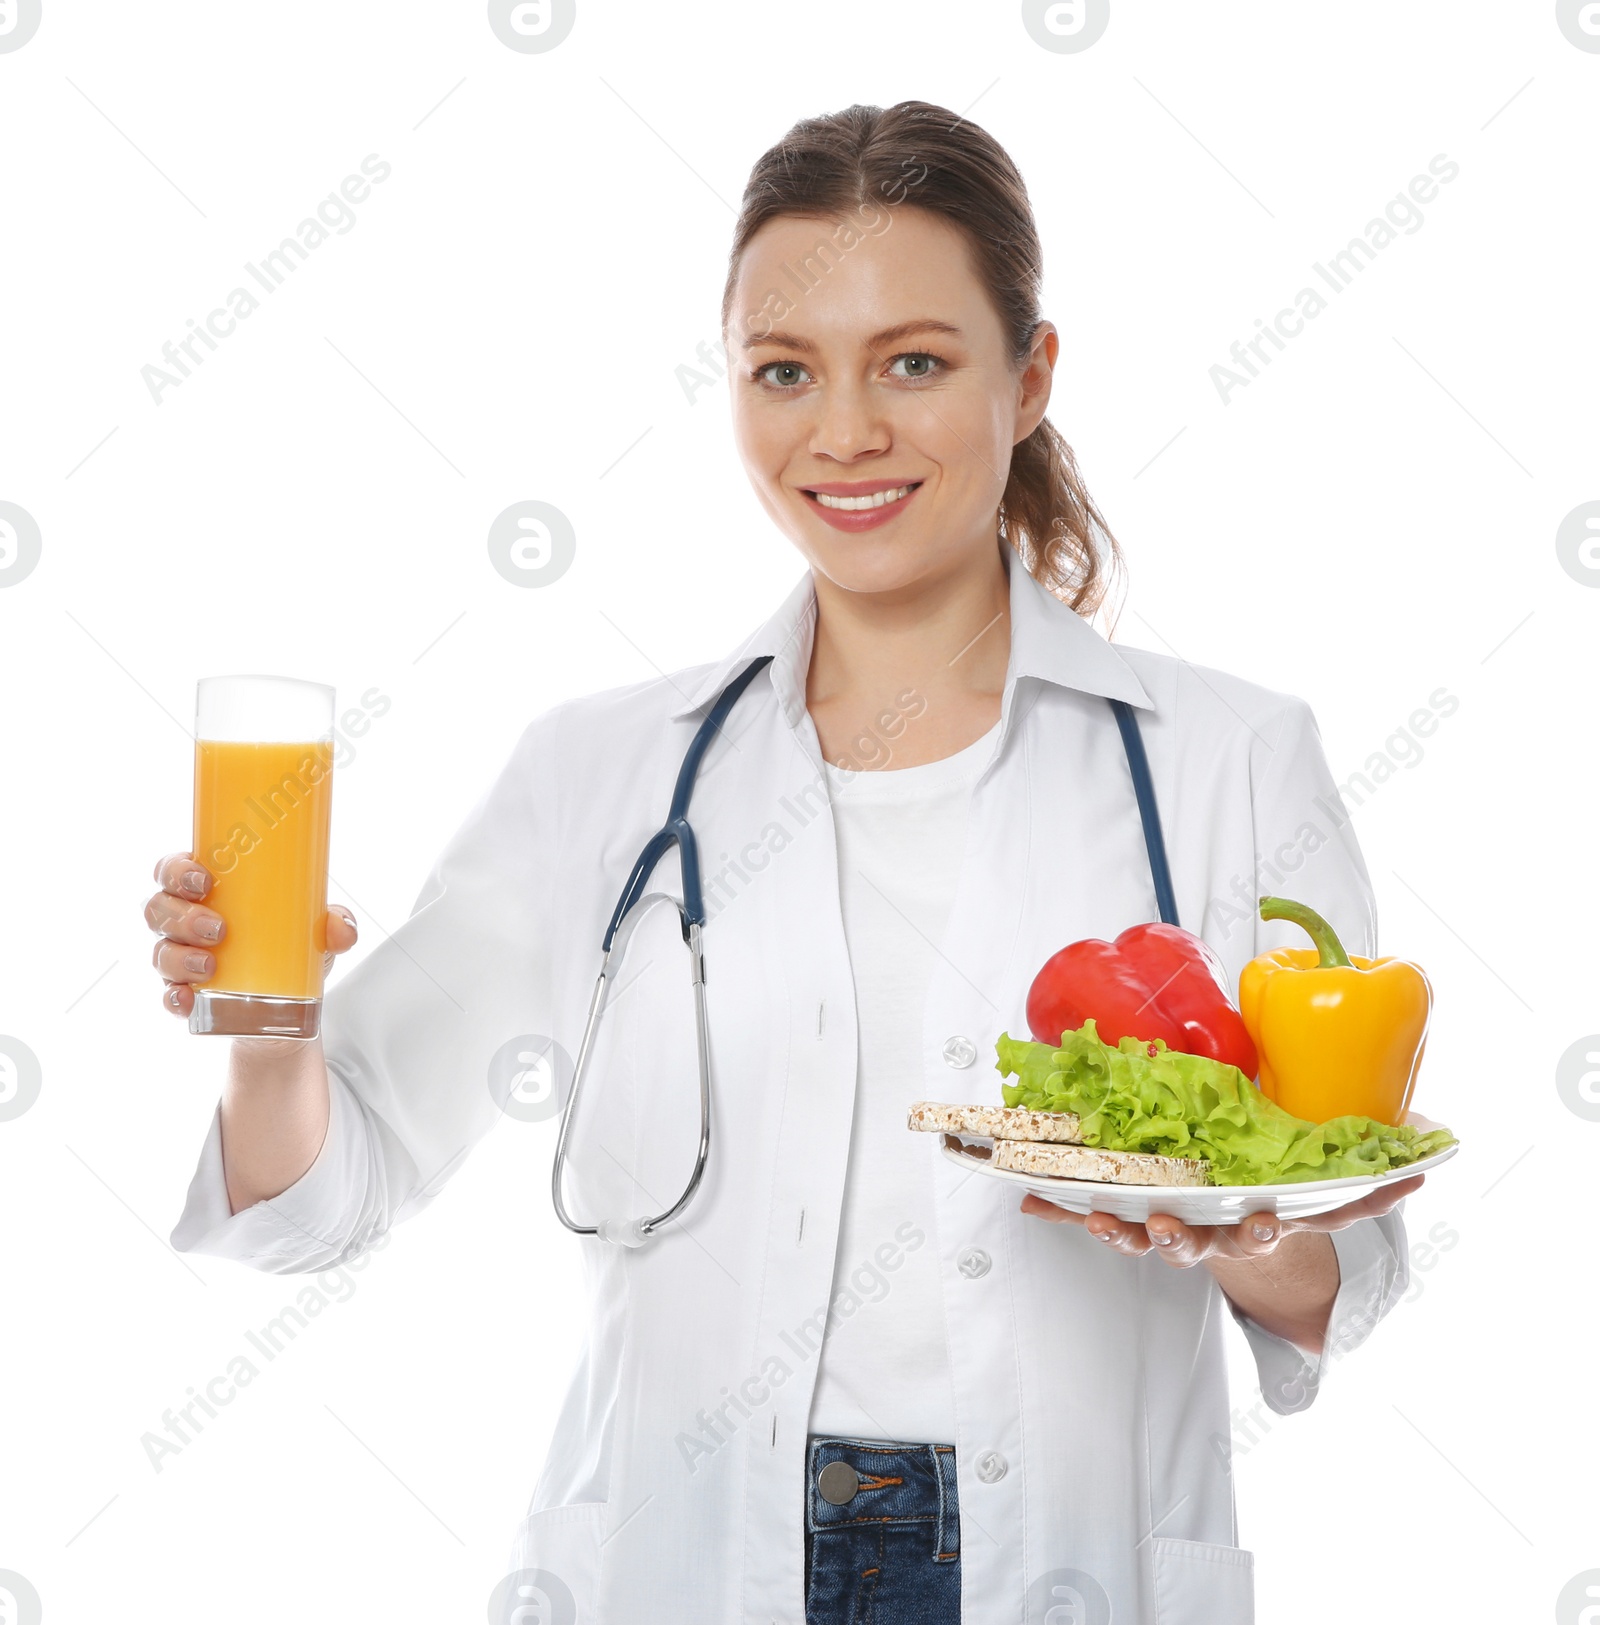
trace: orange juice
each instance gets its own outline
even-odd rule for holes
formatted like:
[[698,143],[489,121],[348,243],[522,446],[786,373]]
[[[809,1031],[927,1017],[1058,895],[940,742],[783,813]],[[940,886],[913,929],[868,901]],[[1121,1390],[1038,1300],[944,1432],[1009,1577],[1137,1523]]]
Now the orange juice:
[[223,917],[227,929],[215,948],[216,973],[196,988],[290,999],[320,999],[322,991],[333,742],[257,742],[196,740],[193,857],[214,876],[214,886],[203,901]]

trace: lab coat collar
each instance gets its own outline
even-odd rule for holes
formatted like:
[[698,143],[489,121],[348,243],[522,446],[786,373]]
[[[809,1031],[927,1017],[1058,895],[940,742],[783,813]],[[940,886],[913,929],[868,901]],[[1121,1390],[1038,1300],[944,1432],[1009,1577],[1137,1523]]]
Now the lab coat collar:
[[[1153,710],[1153,703],[1134,672],[1108,640],[1033,577],[1004,543],[1000,549],[1008,571],[1011,648],[1002,701],[1002,715],[1011,718],[1016,680],[1025,677],[1099,696],[1124,700],[1137,707]],[[760,655],[772,655],[770,677],[789,725],[798,726],[805,709],[805,691],[817,611],[813,578],[809,568],[771,617],[684,691],[683,702],[670,715],[679,720],[709,705],[744,664]]]

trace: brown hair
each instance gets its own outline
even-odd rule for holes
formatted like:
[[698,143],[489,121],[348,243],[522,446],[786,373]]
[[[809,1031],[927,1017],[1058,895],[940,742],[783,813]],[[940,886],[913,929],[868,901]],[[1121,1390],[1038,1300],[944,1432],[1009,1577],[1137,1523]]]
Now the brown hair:
[[[721,310],[725,335],[740,256],[761,226],[779,215],[827,219],[903,203],[939,215],[961,231],[1010,342],[1012,364],[1020,370],[1032,346],[1039,315],[1042,251],[1023,179],[1006,152],[985,130],[939,106],[907,100],[887,109],[859,104],[833,114],[800,120],[756,162],[748,179],[734,233]],[[1000,507],[1000,532],[1035,578],[1083,615],[1093,616],[1123,566],[1119,546],[1084,486],[1070,446],[1046,418],[1014,448]]]

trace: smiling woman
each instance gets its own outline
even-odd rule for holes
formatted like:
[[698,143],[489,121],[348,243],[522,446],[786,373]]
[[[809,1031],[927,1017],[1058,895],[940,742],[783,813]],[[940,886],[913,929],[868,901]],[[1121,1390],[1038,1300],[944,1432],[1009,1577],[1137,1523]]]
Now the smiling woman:
[[[913,1102],[998,1106],[995,1040],[1022,1027],[1029,982],[1061,944],[1111,936],[1157,915],[1202,933],[1233,986],[1248,960],[1297,938],[1253,911],[1248,931],[1208,918],[1219,876],[1255,874],[1335,793],[1310,708],[1295,696],[1106,639],[1091,624],[1119,572],[1118,548],[1047,413],[1060,336],[1040,311],[1040,243],[1018,168],[987,132],[944,108],[913,101],[803,120],[755,163],[737,222],[722,300],[733,436],[758,501],[807,566],[784,603],[720,659],[555,706],[537,718],[432,870],[412,916],[326,993],[320,1040],[239,1042],[174,1244],[279,1271],[343,1265],[430,1202],[502,1115],[494,1068],[507,1043],[574,1054],[551,1174],[553,1202],[589,1266],[589,1330],[500,1593],[562,1599],[565,1620],[914,1625],[1055,1617],[1241,1625],[1252,1616],[1251,1556],[1235,1540],[1224,1324],[1239,1323],[1272,1410],[1310,1405],[1327,1358],[1343,1358],[1404,1291],[1403,1184],[1303,1222],[1262,1209],[1236,1225],[1075,1212],[974,1179],[906,1125]],[[170,1011],[186,1016],[231,923],[204,904],[214,878],[187,852],[164,859],[147,913]],[[1347,820],[1303,855],[1293,888],[1354,954],[1375,955],[1373,890]],[[330,954],[355,942],[353,919],[326,918]]]
[[[942,495],[940,512],[920,521],[924,537],[960,516],[974,524],[998,502],[1001,532],[1037,578],[1085,614],[1100,605],[1121,562],[1116,541],[1083,484],[1070,446],[1043,415],[1059,344],[1055,326],[1041,319],[1042,251],[1022,177],[1003,149],[978,127],[930,103],[911,101],[886,109],[860,106],[800,122],[752,169],[734,234],[722,305],[723,334],[735,367],[736,413],[744,448],[776,426],[749,410],[752,389],[775,399],[795,396],[826,366],[840,394],[846,370],[904,390],[933,391],[933,402],[910,409],[925,426],[942,417],[945,435],[986,479]],[[937,470],[907,467],[867,481],[793,485],[800,497],[849,498],[895,493],[892,477],[914,485]],[[846,331],[850,320],[874,305],[923,313],[873,332]],[[856,272],[860,290],[825,312],[811,296],[823,279]],[[993,420],[993,390],[1012,374],[1023,418],[1015,424]],[[847,261],[848,251],[870,240],[875,252]],[[918,341],[932,348],[891,354],[891,347]],[[964,407],[973,407],[985,422],[960,421]],[[952,278],[951,263],[961,263],[970,274]],[[912,505],[903,499],[890,503],[896,513]]]

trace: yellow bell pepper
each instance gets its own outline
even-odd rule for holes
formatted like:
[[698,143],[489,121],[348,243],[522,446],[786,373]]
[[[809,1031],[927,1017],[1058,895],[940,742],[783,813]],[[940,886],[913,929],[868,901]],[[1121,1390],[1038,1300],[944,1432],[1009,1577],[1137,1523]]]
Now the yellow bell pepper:
[[1423,1055],[1432,1002],[1431,985],[1419,965],[1393,958],[1348,957],[1331,926],[1307,906],[1282,898],[1262,897],[1258,908],[1262,919],[1287,919],[1303,927],[1317,946],[1310,949],[1279,949],[1256,957],[1244,966],[1239,983],[1239,1009],[1258,1051],[1260,1090],[1290,1114],[1315,1123],[1355,1113],[1389,1125],[1403,1124]]

